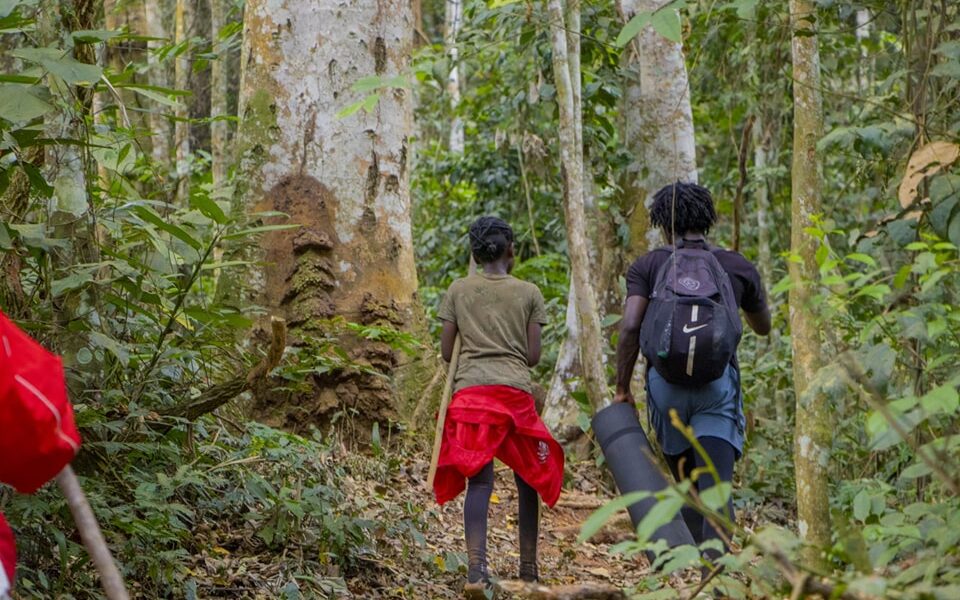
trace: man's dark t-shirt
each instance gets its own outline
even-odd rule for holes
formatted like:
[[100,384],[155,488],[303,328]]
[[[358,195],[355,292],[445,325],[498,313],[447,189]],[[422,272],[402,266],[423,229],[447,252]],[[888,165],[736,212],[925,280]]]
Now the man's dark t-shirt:
[[[766,301],[760,276],[755,266],[739,253],[721,249],[715,249],[715,254],[721,266],[727,273],[730,278],[737,304],[746,312],[756,313],[762,312],[766,307]],[[638,258],[629,268],[626,279],[627,296],[641,296],[648,299],[660,268],[670,259],[672,248],[663,247],[652,251]],[[688,247],[697,247],[688,241]]]

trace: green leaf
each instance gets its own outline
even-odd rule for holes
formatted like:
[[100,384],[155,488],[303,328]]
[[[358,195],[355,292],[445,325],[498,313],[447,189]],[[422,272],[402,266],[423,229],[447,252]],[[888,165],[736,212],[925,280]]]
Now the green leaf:
[[134,92],[158,103],[159,104],[173,108],[181,108],[182,104],[174,99],[170,98],[168,95],[153,90],[138,86],[124,86],[134,91]]
[[5,224],[0,222],[0,250],[9,250],[13,248],[12,240]]
[[853,514],[856,519],[864,523],[869,516],[870,516],[872,504],[872,499],[867,490],[862,490],[854,497],[853,510]]
[[87,348],[80,348],[76,354],[76,359],[79,364],[83,365],[87,365],[92,361],[94,357],[92,352]]
[[921,462],[917,462],[903,470],[900,475],[900,479],[915,479],[929,475],[932,473],[932,469],[926,464]]
[[220,224],[225,224],[229,219],[222,209],[216,202],[206,195],[199,194],[192,197],[190,201],[192,207],[197,209],[205,216]]
[[95,43],[102,42],[121,36],[123,32],[111,30],[77,30],[79,31],[74,31],[70,34],[74,41],[80,43]]
[[651,509],[638,526],[637,531],[639,540],[644,542],[649,540],[656,530],[667,523],[671,521],[684,504],[683,497],[676,495],[669,495],[661,500]]
[[195,250],[200,251],[202,244],[198,240],[179,227],[162,218],[151,209],[144,205],[134,205],[132,209],[140,218],[149,223],[179,239]]
[[661,35],[667,39],[676,43],[681,43],[682,39],[682,29],[680,15],[675,9],[668,6],[653,13],[651,17],[650,22],[654,29]]
[[117,358],[122,365],[126,367],[129,363],[130,357],[129,353],[125,347],[116,340],[108,336],[96,331],[92,331],[89,335],[90,340],[94,345],[107,350]]
[[302,226],[299,224],[280,224],[278,225],[268,225],[249,228],[238,231],[225,235],[223,239],[233,239],[251,236],[252,235],[268,232],[294,229]]
[[951,415],[955,413],[960,406],[960,395],[952,384],[947,384],[938,387],[921,397],[920,402],[921,406],[927,414],[931,415],[936,414],[944,414]]
[[715,485],[700,493],[700,498],[706,506],[712,510],[721,512],[726,505],[731,495],[732,489],[732,485],[726,481],[719,484]]
[[22,123],[42,116],[53,109],[51,105],[31,92],[29,87],[15,84],[0,85],[0,117],[12,123]]
[[650,23],[651,17],[651,13],[647,11],[635,14],[623,28],[615,41],[615,45],[619,47],[623,47],[633,39],[640,31]]
[[699,550],[696,546],[690,545],[684,545],[671,549],[660,556],[653,566],[661,573],[673,573],[679,570],[692,566],[700,564],[701,555]]
[[618,314],[608,314],[603,318],[601,325],[604,328],[606,328],[616,324],[622,320],[622,316]]
[[340,119],[348,117],[356,113],[361,110],[370,111],[375,107],[380,97],[379,93],[375,93],[370,95],[363,99],[348,106],[335,115]]
[[21,48],[10,53],[14,56],[38,64],[50,73],[62,79],[67,83],[73,85],[91,84],[99,80],[102,75],[102,70],[99,66],[82,63],[67,55],[61,49],[51,48]]
[[871,256],[861,253],[853,253],[846,256],[847,259],[865,264],[872,267],[876,267],[876,261]]
[[594,536],[613,516],[616,513],[639,501],[652,496],[651,492],[640,491],[631,493],[615,498],[606,504],[598,509],[583,523],[578,539],[578,543],[582,543]]
[[51,293],[54,298],[59,297],[68,292],[82,287],[93,280],[93,273],[88,270],[75,273],[63,278],[54,281],[51,285]]

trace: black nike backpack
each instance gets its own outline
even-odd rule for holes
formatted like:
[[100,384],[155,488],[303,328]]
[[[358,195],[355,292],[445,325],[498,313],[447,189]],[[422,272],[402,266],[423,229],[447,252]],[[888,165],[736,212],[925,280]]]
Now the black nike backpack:
[[742,335],[742,326],[734,293],[729,277],[709,247],[689,247],[680,241],[662,267],[658,270],[641,328],[640,339],[641,351],[648,362],[667,382],[694,387],[703,385],[721,377],[733,358]]

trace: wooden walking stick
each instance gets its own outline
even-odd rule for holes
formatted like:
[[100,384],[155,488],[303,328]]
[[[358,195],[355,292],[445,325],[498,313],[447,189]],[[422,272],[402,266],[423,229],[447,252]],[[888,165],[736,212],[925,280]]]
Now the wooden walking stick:
[[[457,370],[462,343],[459,332],[455,339],[444,388],[438,414],[431,460],[427,481],[427,488],[432,490],[438,465],[447,410],[452,396],[454,381]],[[471,253],[469,269],[469,275],[476,274],[476,264]]]
[[130,600],[122,577],[107,546],[95,517],[71,466],[67,465],[56,478],[58,484],[65,497],[76,524],[82,540],[101,578],[101,584],[108,600]]

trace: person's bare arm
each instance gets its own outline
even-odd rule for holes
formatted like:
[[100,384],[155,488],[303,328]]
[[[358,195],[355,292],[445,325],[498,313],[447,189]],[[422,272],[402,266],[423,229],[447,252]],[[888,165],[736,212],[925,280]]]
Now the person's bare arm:
[[541,356],[541,337],[542,327],[540,323],[532,321],[527,326],[527,363],[529,367],[534,367],[539,363]]
[[745,317],[747,322],[753,331],[760,335],[765,336],[769,334],[771,330],[771,314],[769,308],[765,306],[761,312],[744,312]]
[[458,332],[458,325],[454,322],[444,320],[441,335],[441,354],[444,361],[449,362],[452,358],[454,345]]
[[639,336],[642,322],[648,303],[648,299],[641,296],[629,296],[626,301],[621,323],[616,355],[617,371],[615,401],[633,403],[634,399],[630,389],[630,385],[635,365],[640,353],[640,345]]

